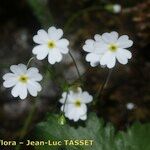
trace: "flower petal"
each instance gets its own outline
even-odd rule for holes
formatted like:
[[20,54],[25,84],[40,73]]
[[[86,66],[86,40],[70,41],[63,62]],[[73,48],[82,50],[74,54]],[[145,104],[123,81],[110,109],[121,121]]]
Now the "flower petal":
[[19,65],[14,65],[10,66],[10,70],[15,74],[19,75],[25,73],[26,73],[27,69],[27,66],[23,64],[17,64]]
[[33,53],[34,54],[38,56],[36,56],[38,60],[42,60],[48,55],[48,51],[49,51],[47,46],[45,45],[37,45],[39,46],[35,46],[32,51]]
[[20,89],[22,88],[19,83],[17,84],[12,88],[11,93],[14,97],[18,97],[19,95]]
[[79,120],[80,118],[81,117],[86,114],[87,110],[87,106],[85,104],[81,104],[81,106],[79,107],[77,107],[73,104],[67,104],[65,107],[65,116],[69,118],[70,120],[74,120],[75,122]]
[[100,42],[102,39],[101,35],[97,34],[94,36],[94,38],[96,42]]
[[12,78],[8,79],[3,82],[3,86],[6,88],[9,88],[13,86],[17,83],[17,79],[15,78]]
[[123,51],[124,55],[129,59],[133,58],[132,57],[132,53],[128,50],[124,49],[119,49],[119,51]]
[[86,61],[90,62],[91,66],[93,67],[97,66],[100,62],[100,55],[92,53],[90,53],[86,55]]
[[39,70],[38,69],[34,67],[30,67],[27,71],[27,74],[30,75],[37,73],[39,73]]
[[50,64],[55,64],[56,62],[60,62],[62,59],[62,55],[59,51],[58,49],[54,49],[50,51],[48,55],[48,60]]
[[94,45],[95,41],[91,39],[89,39],[85,41],[85,45],[83,46],[83,50],[87,52],[94,52]]
[[104,33],[102,34],[102,38],[107,44],[116,42],[118,37],[117,34],[117,32],[112,32],[110,33]]
[[69,41],[66,39],[62,39],[56,42],[58,43],[56,44],[58,49],[59,49],[61,53],[66,54],[68,53],[69,49],[68,50]]
[[37,94],[40,90],[41,91],[42,88],[40,84],[37,82],[30,81],[27,85],[27,88],[29,92],[32,96],[37,96]]
[[5,76],[4,74],[2,78],[5,80],[7,80],[11,78],[15,78],[17,76],[15,74],[11,73],[6,73]]
[[132,55],[130,51],[121,49],[117,51],[116,56],[117,60],[122,64],[127,64],[128,63],[128,59],[130,59]]
[[46,44],[47,42],[47,40],[42,38],[38,35],[34,35],[33,37],[33,41],[38,44]]
[[119,34],[115,31],[113,31],[109,33],[117,40],[115,41],[117,41]]
[[36,35],[33,37],[33,41],[38,44],[43,44],[47,43],[47,42],[49,39],[48,35],[46,31],[42,29],[40,29],[39,31],[38,29],[37,35]]
[[108,45],[102,41],[100,42],[96,42],[95,45],[95,52],[94,53],[101,55],[103,55],[108,49]]
[[68,103],[74,103],[77,99],[81,99],[82,91],[83,90],[79,87],[74,90],[70,90],[69,92],[68,99],[67,98]]
[[133,45],[133,41],[128,39],[130,38],[126,35],[121,35],[123,36],[120,36],[117,42],[120,47],[123,48],[128,48],[132,46]]
[[86,103],[90,103],[93,99],[93,98],[89,93],[85,91],[85,92],[82,93],[81,98],[81,102]]
[[43,77],[42,76],[39,72],[39,70],[37,68],[33,67],[29,68],[27,71],[27,75],[29,76],[30,80],[37,81],[41,81]]
[[25,99],[27,96],[27,90],[26,85],[25,85],[21,87],[20,91],[19,96],[21,99]]
[[86,120],[87,118],[87,114],[82,115],[84,116],[80,116],[81,121],[82,120]]
[[11,92],[11,94],[15,97],[19,96],[21,99],[25,99],[27,96],[27,88],[25,84],[21,84],[20,83],[16,84],[16,86],[14,86]]
[[115,65],[116,61],[115,54],[111,52],[110,53],[109,51],[105,53],[102,57],[100,61],[101,66],[102,65],[105,65],[109,68],[113,68]]
[[[63,104],[63,102],[64,104],[66,99],[67,93],[68,92],[63,92],[62,97],[59,101],[59,102]],[[68,102],[67,100],[66,102]]]
[[57,29],[53,26],[49,28],[48,31],[49,38],[55,40],[59,40],[63,35],[63,30],[61,29]]

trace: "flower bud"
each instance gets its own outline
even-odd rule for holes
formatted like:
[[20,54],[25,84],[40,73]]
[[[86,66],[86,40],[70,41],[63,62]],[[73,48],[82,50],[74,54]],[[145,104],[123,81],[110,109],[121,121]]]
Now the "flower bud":
[[63,114],[58,118],[58,123],[61,125],[65,125],[66,124],[66,120]]
[[108,4],[110,5],[106,5],[105,8],[107,11],[114,13],[120,13],[121,11],[121,5],[117,4],[111,5],[113,4]]

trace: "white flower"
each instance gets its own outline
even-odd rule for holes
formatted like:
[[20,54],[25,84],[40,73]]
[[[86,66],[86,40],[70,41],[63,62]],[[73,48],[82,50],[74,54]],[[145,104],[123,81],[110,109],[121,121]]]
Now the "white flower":
[[98,66],[96,65],[100,64],[100,58],[101,58],[103,53],[102,52],[97,50],[96,47],[96,43],[101,41],[101,36],[97,34],[94,36],[94,39],[96,40],[89,39],[85,41],[85,45],[83,46],[83,50],[87,52],[89,52],[89,54],[87,54],[86,59],[86,60],[91,63],[89,64],[93,67]]
[[126,106],[127,109],[130,110],[134,109],[135,108],[135,104],[133,103],[127,103]]
[[63,35],[63,30],[61,29],[57,29],[53,26],[48,29],[48,33],[44,30],[42,29],[37,32],[37,35],[34,36],[33,39],[35,43],[39,44],[39,45],[34,47],[32,51],[36,56],[38,60],[42,60],[48,56],[48,60],[50,64],[55,64],[56,62],[60,62],[62,59],[62,54],[67,54],[69,50],[68,48],[69,42],[67,39],[63,38],[61,38]]
[[116,13],[120,13],[121,11],[121,5],[117,4],[114,4],[113,7],[113,12]]
[[25,99],[27,96],[27,92],[28,92],[33,96],[37,96],[37,94],[40,90],[41,92],[41,85],[37,82],[42,80],[42,75],[40,74],[38,69],[34,67],[27,69],[27,66],[23,64],[19,64],[17,65],[13,65],[10,67],[11,73],[6,73],[3,77],[4,81],[3,86],[7,88],[13,87],[11,91],[11,93],[14,97],[18,97],[18,95],[21,99]]
[[[61,97],[60,102],[61,103],[63,104],[61,108],[61,111],[64,111],[66,117],[76,122],[77,121],[80,119],[82,120],[86,120],[87,118],[87,108],[86,103],[90,103],[92,100],[93,98],[88,92],[84,91],[83,93],[81,88],[77,88],[77,90],[75,91],[70,90],[68,94],[68,96],[66,91],[62,95],[62,99]],[[67,96],[67,100],[66,98],[66,94]],[[65,101],[66,99],[66,103],[65,102]]]
[[129,58],[130,60],[132,56],[131,52],[126,49],[130,47],[133,45],[133,41],[131,40],[128,39],[130,38],[126,35],[123,35],[119,37],[118,33],[113,31],[114,32],[109,33],[105,33],[101,35],[103,36],[97,35],[95,35],[95,41],[93,40],[87,40],[84,45],[83,48],[86,52],[89,52],[89,54],[87,54],[86,59],[91,65],[92,66],[94,67],[99,64],[103,66],[107,66],[108,68],[112,68],[115,66],[116,62],[117,59],[119,63],[123,64],[127,64]]

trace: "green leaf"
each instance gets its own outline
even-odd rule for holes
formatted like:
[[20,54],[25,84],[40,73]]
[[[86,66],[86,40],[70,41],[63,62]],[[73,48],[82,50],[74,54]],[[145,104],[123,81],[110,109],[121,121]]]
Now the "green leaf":
[[53,24],[53,18],[51,13],[48,7],[48,1],[38,0],[27,0],[28,4],[29,4],[33,11],[33,12],[39,21],[43,26],[44,27],[46,28]]
[[[64,146],[66,150],[119,150],[150,150],[150,141],[149,143],[150,135],[150,124],[143,124],[137,123],[130,127],[127,131],[128,132],[116,132],[112,124],[108,123],[109,124],[105,125],[103,120],[98,118],[95,114],[94,115],[93,113],[89,115],[88,119],[85,124],[80,124],[80,126],[76,124],[75,125],[75,126],[67,124],[63,125],[63,126],[58,123],[58,115],[50,115],[47,120],[46,122],[39,123],[36,128],[35,131],[35,135],[38,140],[42,140],[49,141],[47,140],[55,141],[53,140],[58,141],[58,140],[63,141],[67,139],[68,140],[92,140],[94,141],[92,146],[86,146],[70,145]],[[55,150],[61,150],[62,147],[58,146],[50,146],[46,145],[44,146],[36,146],[35,148],[38,150],[50,150],[48,149]]]

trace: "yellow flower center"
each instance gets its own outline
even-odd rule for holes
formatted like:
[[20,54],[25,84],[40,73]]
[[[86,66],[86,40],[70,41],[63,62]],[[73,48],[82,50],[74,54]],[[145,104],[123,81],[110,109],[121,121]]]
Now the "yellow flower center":
[[48,43],[48,48],[50,48],[51,49],[56,47],[56,45],[54,41],[53,40],[49,40]]
[[116,52],[118,48],[118,45],[114,44],[110,44],[108,47],[108,49],[112,52]]
[[81,104],[80,100],[76,100],[75,102],[75,106],[78,107],[82,106],[81,105]]
[[19,77],[19,81],[22,83],[27,83],[29,78],[28,77],[27,75],[22,75]]

